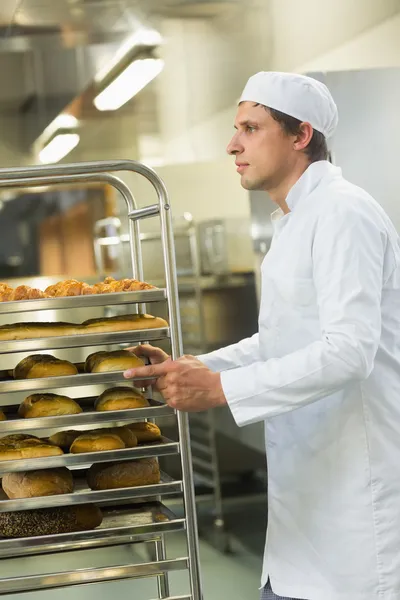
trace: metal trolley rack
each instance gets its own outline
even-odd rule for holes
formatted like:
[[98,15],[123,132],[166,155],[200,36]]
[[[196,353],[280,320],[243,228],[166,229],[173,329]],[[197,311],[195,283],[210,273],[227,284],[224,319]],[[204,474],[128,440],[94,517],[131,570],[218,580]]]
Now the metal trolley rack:
[[[103,523],[98,529],[84,532],[12,539],[0,538],[0,558],[42,554],[144,541],[154,543],[155,561],[31,575],[0,579],[0,595],[138,577],[157,577],[159,598],[174,600],[202,600],[195,504],[188,422],[188,415],[179,411],[176,415],[180,441],[172,441],[164,438],[158,443],[129,449],[0,462],[0,473],[21,471],[60,466],[72,467],[79,481],[79,470],[97,462],[106,462],[181,453],[182,480],[174,481],[164,473],[159,484],[102,491],[90,491],[85,483],[77,484],[75,493],[18,500],[0,499],[0,512],[14,511],[89,503],[105,506]],[[68,183],[92,182],[109,184],[118,190],[125,199],[128,211],[133,277],[143,280],[139,223],[142,218],[158,216],[160,220],[166,283],[165,289],[99,295],[0,303],[0,314],[7,314],[56,309],[132,304],[144,310],[147,303],[166,301],[169,313],[169,327],[161,329],[72,336],[0,343],[0,354],[53,349],[86,347],[129,342],[136,343],[169,337],[173,359],[182,354],[182,346],[171,213],[167,192],[163,183],[151,169],[134,161],[120,160],[0,170],[0,188],[16,188]],[[152,400],[149,408],[109,412],[95,412],[89,408],[81,414],[31,419],[19,419],[11,414],[9,419],[0,423],[0,434],[101,424],[114,424],[175,414],[173,410],[161,402]],[[80,386],[113,384],[123,381],[122,371],[25,380],[0,379],[0,397],[7,393],[7,402],[14,392],[27,392]],[[137,208],[133,195],[125,183],[113,174],[122,171],[135,172],[145,177],[153,185],[158,197],[158,203],[142,208]],[[187,555],[180,558],[167,559],[164,534],[178,530],[186,532]],[[190,593],[177,599],[170,596],[168,573],[177,570],[189,570]],[[183,493],[184,518],[176,518],[160,501],[165,494]],[[153,500],[147,507],[150,522],[136,522],[134,516],[139,507],[131,502],[135,499]]]

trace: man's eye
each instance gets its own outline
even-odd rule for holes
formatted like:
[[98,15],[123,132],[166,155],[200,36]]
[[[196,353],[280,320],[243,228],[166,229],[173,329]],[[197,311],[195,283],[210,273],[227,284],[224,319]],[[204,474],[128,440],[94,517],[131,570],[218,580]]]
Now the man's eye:
[[248,125],[250,126],[247,126],[247,131],[250,133],[254,133],[252,132],[256,131],[256,127],[252,126]]

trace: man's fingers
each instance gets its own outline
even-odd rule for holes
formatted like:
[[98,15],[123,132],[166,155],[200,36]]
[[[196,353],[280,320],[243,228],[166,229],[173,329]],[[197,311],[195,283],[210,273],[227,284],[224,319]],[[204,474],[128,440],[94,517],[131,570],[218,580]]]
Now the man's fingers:
[[141,367],[130,369],[124,372],[124,376],[126,379],[133,378],[157,378],[167,374],[171,370],[172,361],[169,360],[162,363]]

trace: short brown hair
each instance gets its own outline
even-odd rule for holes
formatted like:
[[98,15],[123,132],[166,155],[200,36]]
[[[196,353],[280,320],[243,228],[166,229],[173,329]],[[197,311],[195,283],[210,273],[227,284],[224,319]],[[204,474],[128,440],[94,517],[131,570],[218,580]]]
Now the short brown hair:
[[[310,160],[311,163],[323,160],[328,160],[329,154],[325,136],[320,132],[314,129],[312,138],[304,151]],[[299,133],[301,121],[280,111],[267,107],[265,107],[272,116],[274,120],[278,122],[286,133],[290,135],[295,135]]]

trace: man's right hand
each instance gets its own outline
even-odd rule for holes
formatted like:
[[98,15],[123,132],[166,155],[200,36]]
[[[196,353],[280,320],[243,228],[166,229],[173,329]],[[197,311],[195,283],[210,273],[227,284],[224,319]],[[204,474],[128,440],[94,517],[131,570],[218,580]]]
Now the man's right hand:
[[[161,349],[157,347],[154,347],[148,344],[144,344],[133,347],[127,348],[127,350],[139,357],[143,357],[148,358],[151,365],[159,364],[172,359],[169,355]],[[153,385],[156,387],[156,380],[147,380],[142,382],[141,381],[141,386],[146,387]]]

